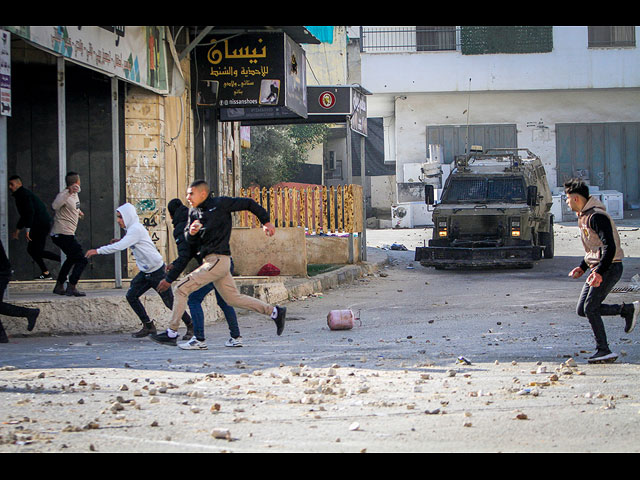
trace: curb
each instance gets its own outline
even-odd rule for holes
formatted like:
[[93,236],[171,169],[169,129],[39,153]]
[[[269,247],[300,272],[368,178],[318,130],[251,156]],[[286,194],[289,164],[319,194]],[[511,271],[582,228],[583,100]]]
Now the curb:
[[[1,316],[2,322],[8,335],[16,337],[50,335],[80,335],[126,333],[137,331],[140,327],[140,322],[126,300],[126,289],[86,290],[87,297],[72,297],[60,296],[49,293],[34,292],[22,294],[13,294],[7,301],[13,304],[41,310],[35,329],[29,334],[26,330],[26,319]],[[239,291],[243,294],[253,296],[271,304],[281,303],[318,293],[350,283],[364,276],[374,273],[388,263],[388,258],[346,266],[310,278],[268,279],[240,279],[237,283]],[[170,312],[156,293],[151,291],[140,298],[150,318],[154,320],[158,329],[166,328],[170,319]],[[207,295],[202,307],[206,313],[205,326],[224,320],[222,312],[217,305],[215,295]]]

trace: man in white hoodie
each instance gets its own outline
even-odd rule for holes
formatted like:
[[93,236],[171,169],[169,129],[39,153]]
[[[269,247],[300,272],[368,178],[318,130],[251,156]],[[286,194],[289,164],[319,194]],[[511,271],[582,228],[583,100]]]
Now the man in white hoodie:
[[[132,279],[126,298],[132,308],[142,322],[142,329],[132,334],[133,338],[140,338],[156,333],[156,328],[139,299],[145,292],[152,288],[157,291],[158,284],[165,278],[165,265],[162,257],[153,243],[146,229],[140,222],[134,206],[127,202],[116,210],[117,223],[127,232],[121,240],[112,240],[111,244],[87,251],[86,257],[89,258],[95,255],[104,255],[116,253],[129,248],[132,252],[137,265],[140,272]],[[193,327],[191,318],[188,313],[184,312],[181,319],[187,327],[187,332],[183,339],[188,341],[193,335]],[[169,289],[159,293],[166,307],[172,310],[174,301],[172,289]]]
[[614,221],[606,211],[605,206],[594,197],[590,195],[588,186],[580,180],[574,179],[564,183],[567,198],[566,203],[577,215],[585,255],[580,265],[568,273],[571,278],[580,278],[588,269],[592,269],[583,287],[576,309],[578,316],[587,317],[591,325],[596,341],[597,352],[588,359],[589,363],[614,362],[618,356],[609,349],[607,338],[602,316],[621,316],[625,322],[624,332],[629,333],[635,328],[640,312],[640,302],[636,301],[629,304],[602,304],[621,277],[623,270],[622,260],[625,256],[620,244],[620,239]]

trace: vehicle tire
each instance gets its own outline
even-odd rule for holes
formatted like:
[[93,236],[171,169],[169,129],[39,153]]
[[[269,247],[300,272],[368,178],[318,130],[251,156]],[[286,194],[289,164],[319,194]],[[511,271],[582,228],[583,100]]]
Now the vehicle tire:
[[539,232],[540,245],[544,246],[543,254],[543,258],[548,259],[552,259],[554,256],[554,232],[553,217],[550,218],[549,232]]

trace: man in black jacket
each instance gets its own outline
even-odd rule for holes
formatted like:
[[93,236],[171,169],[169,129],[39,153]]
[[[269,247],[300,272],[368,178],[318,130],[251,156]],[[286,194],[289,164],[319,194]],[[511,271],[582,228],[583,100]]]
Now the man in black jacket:
[[[39,309],[33,309],[17,306],[4,302],[4,294],[12,273],[11,265],[6,255],[2,242],[0,240],[0,314],[12,317],[22,317],[27,318],[28,322],[27,330],[32,331],[34,327],[40,311]],[[0,343],[8,343],[9,341],[1,321],[0,322]]]
[[[228,325],[231,337],[224,345],[229,346],[242,346],[241,338],[236,313],[233,307],[229,306],[215,289],[212,282],[189,294],[188,303],[193,323],[194,336],[185,343],[179,345],[180,349],[191,350],[202,350],[208,348],[205,342],[204,325],[204,314],[201,304],[208,293],[215,291],[217,303],[224,315]],[[168,266],[165,278],[158,286],[159,292],[169,289],[173,283],[188,266],[192,259],[196,261],[198,265],[202,264],[202,260],[199,256],[195,247],[184,236],[189,217],[189,210],[177,197],[168,203],[167,209],[172,220],[174,238],[178,248],[178,258]],[[231,272],[233,275],[233,262],[231,258]]]
[[49,259],[57,262],[61,262],[60,255],[45,250],[46,240],[50,232],[52,225],[52,219],[42,201],[32,192],[24,187],[20,176],[14,175],[9,178],[8,184],[16,203],[16,207],[20,216],[16,226],[16,230],[13,235],[14,240],[18,238],[20,230],[25,229],[28,242],[27,251],[39,267],[42,273],[37,279],[53,279],[43,259]]
[[232,212],[247,210],[256,215],[260,221],[267,236],[275,235],[275,227],[270,223],[267,211],[256,202],[250,198],[211,197],[209,187],[206,182],[199,180],[192,183],[187,190],[187,199],[191,206],[188,223],[184,233],[185,237],[203,259],[203,264],[180,281],[177,286],[171,322],[166,332],[156,335],[152,335],[151,339],[161,344],[176,345],[177,332],[180,316],[186,308],[188,295],[202,287],[212,282],[224,300],[233,307],[241,307],[270,316],[276,324],[276,335],[281,335],[285,325],[286,307],[272,306],[256,298],[240,294],[230,273],[231,255],[229,243],[232,227]]

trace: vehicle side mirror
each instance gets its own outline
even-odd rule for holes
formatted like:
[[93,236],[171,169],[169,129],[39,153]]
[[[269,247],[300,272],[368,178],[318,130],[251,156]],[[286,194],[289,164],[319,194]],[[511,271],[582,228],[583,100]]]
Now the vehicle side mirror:
[[432,185],[426,184],[425,187],[425,203],[428,205],[433,205],[434,203],[434,186]]
[[527,187],[527,204],[530,206],[536,206],[539,204],[538,199],[538,190],[537,186],[533,185]]

